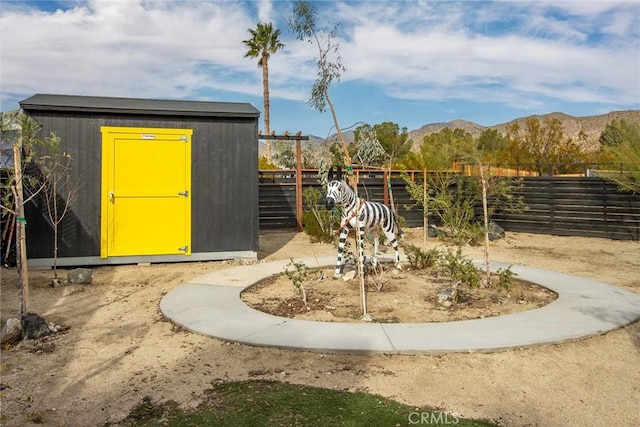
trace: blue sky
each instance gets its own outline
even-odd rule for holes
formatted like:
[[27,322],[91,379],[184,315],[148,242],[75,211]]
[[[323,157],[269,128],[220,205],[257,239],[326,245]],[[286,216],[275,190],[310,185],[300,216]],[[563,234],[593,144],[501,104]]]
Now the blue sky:
[[[640,0],[623,1],[379,1],[316,1],[322,23],[339,23],[339,50],[346,72],[330,89],[341,127],[390,121],[412,130],[429,123],[463,119],[490,127],[519,117],[558,111],[577,116],[597,115],[617,110],[640,109]],[[287,46],[270,59],[271,127],[279,133],[286,130],[325,137],[335,132],[330,113],[317,111],[307,103],[316,75],[314,46],[296,40],[286,27],[294,3],[287,1],[166,1],[160,0],[0,1],[0,107],[3,112],[18,108],[18,101],[37,93],[248,102],[263,112],[262,75],[255,59],[245,58],[243,42],[258,22],[270,22],[281,31],[281,41]]]

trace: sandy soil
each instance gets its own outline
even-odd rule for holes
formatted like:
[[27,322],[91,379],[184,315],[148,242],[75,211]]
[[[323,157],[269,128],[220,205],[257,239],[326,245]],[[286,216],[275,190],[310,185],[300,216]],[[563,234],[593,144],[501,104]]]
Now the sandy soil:
[[[498,276],[492,275],[493,286],[472,286],[462,283],[457,283],[439,267],[422,270],[412,270],[408,265],[402,270],[395,269],[392,264],[379,264],[375,270],[365,275],[366,302],[368,316],[374,321],[385,323],[446,322],[491,317],[520,312],[544,306],[557,298],[557,294],[543,287],[513,278],[508,288],[498,286]],[[308,268],[306,278],[299,289],[295,287],[291,279],[282,275],[269,277],[250,287],[241,294],[242,301],[254,309],[278,316],[306,320],[336,322],[361,322],[363,313],[360,289],[361,283],[358,277],[347,280],[333,280],[334,267],[317,270]],[[356,265],[347,265],[355,272]]]
[[[22,342],[16,346],[2,349],[1,382],[2,426],[22,426],[35,421],[50,426],[92,426],[120,420],[147,395],[157,401],[174,400],[187,407],[198,405],[202,391],[219,382],[260,378],[346,390],[361,390],[380,394],[417,407],[438,407],[458,415],[489,419],[506,426],[636,426],[640,424],[640,323],[589,339],[547,347],[487,354],[452,354],[433,356],[323,354],[243,346],[185,332],[164,319],[159,309],[160,298],[167,292],[191,278],[240,263],[236,261],[94,268],[92,285],[66,285],[50,288],[51,270],[31,271],[31,310],[69,329],[44,340]],[[640,244],[636,242],[510,233],[507,240],[492,243],[492,259],[588,277],[640,293]],[[293,256],[329,255],[335,252],[331,245],[311,244],[303,233],[268,233],[261,235],[260,260],[288,259]],[[1,322],[16,315],[15,271],[2,269]],[[408,242],[422,243],[420,230],[409,230]],[[464,253],[478,259],[482,256],[480,248],[466,248]]]

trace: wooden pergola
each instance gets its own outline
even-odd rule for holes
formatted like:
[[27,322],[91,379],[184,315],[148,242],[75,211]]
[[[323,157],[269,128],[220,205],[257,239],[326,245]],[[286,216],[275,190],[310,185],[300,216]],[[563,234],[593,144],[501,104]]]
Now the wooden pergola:
[[300,131],[294,135],[290,135],[288,131],[281,135],[277,135],[273,132],[268,135],[258,134],[258,139],[271,140],[296,141],[296,219],[298,231],[303,231],[302,216],[303,212],[302,181],[302,165],[301,142],[303,140],[309,140],[309,136],[303,136]]

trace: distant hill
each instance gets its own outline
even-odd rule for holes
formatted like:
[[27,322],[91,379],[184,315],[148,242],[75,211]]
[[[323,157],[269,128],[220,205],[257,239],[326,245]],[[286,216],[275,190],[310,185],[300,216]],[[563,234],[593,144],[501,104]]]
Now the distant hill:
[[459,119],[448,122],[442,122],[427,124],[418,129],[409,132],[409,137],[414,140],[414,143],[418,143],[422,142],[424,136],[434,133],[437,133],[446,128],[455,129],[459,128],[465,130],[475,137],[479,136],[485,128],[484,126],[464,120]]
[[[580,117],[576,117],[559,112],[542,115],[534,115],[518,118],[508,122],[487,127],[461,119],[445,122],[426,124],[418,129],[409,131],[409,136],[414,142],[414,150],[420,145],[426,135],[439,132],[445,128],[455,129],[459,128],[469,132],[475,139],[486,129],[495,129],[504,135],[508,126],[518,121],[522,127],[529,117],[536,117],[541,123],[548,118],[555,118],[561,121],[563,127],[564,137],[571,137],[574,141],[578,141],[578,135],[581,130],[587,135],[587,145],[581,148],[588,151],[597,147],[600,135],[607,125],[614,120],[623,119],[640,125],[640,110],[626,110],[624,111],[616,111],[601,115]],[[309,143],[315,144],[325,142],[324,138],[311,135],[308,141],[303,141],[303,146]],[[355,139],[352,130],[343,134],[348,144]],[[259,150],[261,155],[264,151],[264,141],[260,141]]]
[[599,137],[601,133],[611,121],[622,119],[640,124],[640,110],[628,110],[624,111],[616,111],[602,115],[581,117],[575,117],[562,113],[556,112],[543,115],[535,115],[518,118],[508,122],[487,127],[471,122],[463,120],[456,120],[448,122],[428,124],[409,132],[409,136],[414,142],[414,148],[418,146],[426,135],[439,132],[443,129],[448,127],[452,129],[460,128],[467,131],[476,138],[486,129],[495,129],[499,132],[504,135],[508,126],[516,122],[523,126],[526,120],[530,117],[536,117],[541,122],[548,118],[554,118],[560,120],[562,124],[565,137],[569,137],[577,142],[579,132],[582,131],[587,135],[587,145],[582,149],[589,150],[597,147]]

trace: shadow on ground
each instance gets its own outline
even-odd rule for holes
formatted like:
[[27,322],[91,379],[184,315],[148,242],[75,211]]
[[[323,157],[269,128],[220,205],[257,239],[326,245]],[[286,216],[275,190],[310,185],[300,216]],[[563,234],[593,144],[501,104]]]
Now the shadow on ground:
[[258,259],[262,260],[276,253],[287,245],[290,241],[294,239],[298,232],[295,230],[288,231],[284,230],[261,230],[259,236],[259,244]]

